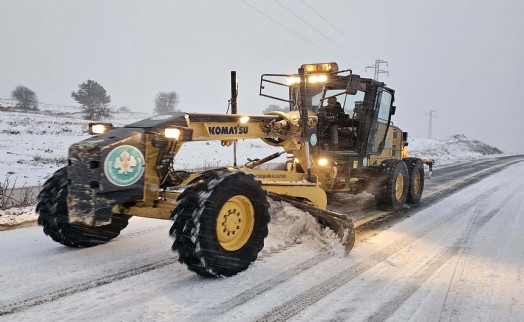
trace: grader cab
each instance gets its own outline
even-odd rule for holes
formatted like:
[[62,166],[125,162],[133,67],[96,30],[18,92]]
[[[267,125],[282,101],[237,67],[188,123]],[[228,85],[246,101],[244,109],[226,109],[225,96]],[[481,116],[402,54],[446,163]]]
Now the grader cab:
[[[303,65],[295,75],[266,74],[261,77],[261,95],[289,102],[289,112],[271,112],[264,115],[238,114],[236,106],[236,77],[232,77],[232,114],[176,113],[156,116],[121,127],[113,127],[108,123],[90,123],[92,137],[72,145],[69,150],[68,166],[59,170],[47,181],[38,197],[37,212],[45,233],[58,242],[71,247],[90,247],[105,243],[116,237],[126,227],[131,216],[170,219],[173,223],[170,233],[174,240],[172,248],[191,271],[207,276],[230,276],[248,268],[263,248],[270,218],[267,197],[287,201],[309,212],[322,224],[337,232],[348,253],[354,245],[355,234],[351,220],[344,215],[327,211],[327,192],[357,193],[367,191],[374,194],[378,207],[398,210],[406,203],[420,202],[424,181],[422,162],[417,158],[402,158],[407,134],[390,124],[395,111],[393,90],[376,81],[362,78],[348,70],[339,71],[336,63]],[[197,141],[221,141],[223,145],[230,145],[241,139],[261,139],[268,144],[281,147],[282,151],[244,165],[201,171],[189,171],[173,168],[173,163],[182,145]],[[265,170],[258,167],[284,154],[288,155],[286,167],[279,170]],[[334,117],[325,110],[325,101],[337,97],[343,111]],[[268,85],[285,86],[289,95],[283,99],[263,92]]]

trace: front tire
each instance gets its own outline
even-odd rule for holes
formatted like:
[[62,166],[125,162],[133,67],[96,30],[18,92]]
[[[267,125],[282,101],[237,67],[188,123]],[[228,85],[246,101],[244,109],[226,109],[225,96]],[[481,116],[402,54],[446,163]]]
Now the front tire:
[[36,207],[36,211],[39,215],[38,220],[38,224],[42,226],[45,234],[49,236],[55,241],[69,247],[78,248],[90,247],[106,243],[120,234],[121,230],[125,228],[128,224],[129,216],[112,214],[112,222],[108,225],[93,227],[70,224],[68,221],[67,198],[67,188],[68,184],[67,173],[67,168],[64,167],[55,172],[51,178],[47,180],[37,198],[38,202]]
[[400,209],[405,205],[407,197],[409,184],[408,179],[409,178],[407,166],[402,160],[384,160],[380,167],[382,181],[376,194],[375,195],[375,199],[377,207],[384,210],[396,210]]
[[179,255],[179,261],[186,264],[188,269],[204,276],[231,276],[248,268],[251,263],[255,261],[264,244],[264,239],[268,233],[268,225],[270,218],[268,211],[269,206],[266,196],[266,192],[261,188],[261,184],[251,175],[238,170],[220,169],[205,172],[195,179],[186,188],[177,200],[178,204],[172,215],[174,223],[170,231],[171,236],[175,239],[172,247]]

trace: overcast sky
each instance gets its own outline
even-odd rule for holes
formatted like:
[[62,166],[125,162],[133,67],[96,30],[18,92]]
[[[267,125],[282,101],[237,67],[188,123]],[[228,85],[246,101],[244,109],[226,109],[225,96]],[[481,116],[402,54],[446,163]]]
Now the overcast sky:
[[236,70],[239,78],[239,113],[259,113],[270,104],[283,104],[258,96],[260,75],[264,73],[294,73],[304,63],[336,61],[343,68],[351,68],[361,76],[373,78],[373,70],[363,68],[374,64],[375,58],[388,61],[388,66],[381,65],[390,75],[381,74],[380,79],[396,90],[397,114],[393,121],[413,136],[428,137],[428,111],[437,110],[437,118],[433,120],[433,137],[442,139],[460,133],[496,146],[507,152],[524,152],[524,95],[521,90],[524,73],[524,0],[442,0],[438,1],[398,0],[351,1],[301,0],[146,1],[0,0],[0,98],[8,98],[17,85],[27,86],[36,92],[42,103],[76,105],[69,94],[88,78],[99,82],[111,96],[113,106],[126,106],[135,111],[152,112],[157,91],[176,91],[180,97],[179,109],[188,112],[225,113],[230,92],[230,70]]

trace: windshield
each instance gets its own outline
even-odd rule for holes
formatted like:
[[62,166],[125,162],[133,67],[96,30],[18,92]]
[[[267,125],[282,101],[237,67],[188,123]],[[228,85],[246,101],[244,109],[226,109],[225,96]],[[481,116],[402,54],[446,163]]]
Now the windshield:
[[[356,95],[351,95],[345,94],[345,89],[337,89],[335,90],[331,89],[326,91],[325,97],[340,95],[335,97],[341,105],[344,110],[344,113],[352,117],[355,107],[360,105],[364,99],[364,92],[358,91]],[[322,91],[312,97],[312,105],[316,111],[320,105],[320,101],[322,97]],[[325,106],[327,105],[327,100],[324,100],[322,105]]]

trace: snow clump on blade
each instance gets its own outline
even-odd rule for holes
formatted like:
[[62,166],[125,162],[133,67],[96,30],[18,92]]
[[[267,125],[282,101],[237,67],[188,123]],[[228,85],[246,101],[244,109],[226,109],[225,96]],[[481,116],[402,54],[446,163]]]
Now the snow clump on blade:
[[270,200],[270,207],[269,211],[271,216],[271,220],[269,224],[269,236],[276,239],[284,240],[288,242],[304,244],[318,251],[323,251],[338,257],[345,257],[345,247],[341,244],[340,239],[333,231],[328,228],[323,228],[312,215],[284,202]]

